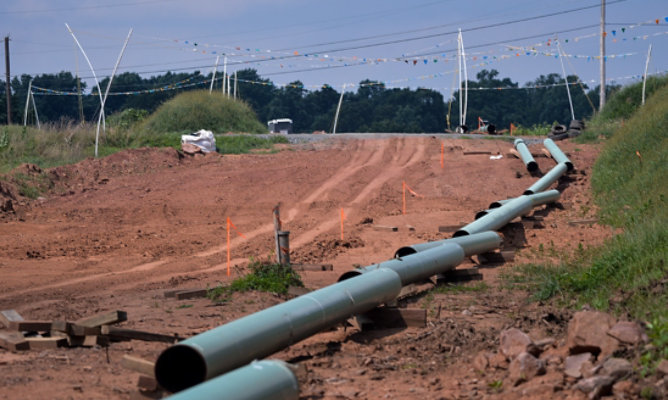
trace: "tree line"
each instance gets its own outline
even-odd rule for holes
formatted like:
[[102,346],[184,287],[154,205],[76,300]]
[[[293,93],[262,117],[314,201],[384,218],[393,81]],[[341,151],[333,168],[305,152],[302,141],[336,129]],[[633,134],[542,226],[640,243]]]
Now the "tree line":
[[[336,132],[403,132],[407,133],[440,132],[459,126],[459,92],[455,91],[450,99],[434,89],[388,88],[381,82],[366,79],[360,82],[355,92],[347,91],[344,95]],[[563,78],[557,74],[542,75],[522,86],[508,78],[500,78],[497,70],[480,70],[475,79],[468,81],[468,104],[466,125],[475,129],[479,117],[496,125],[498,129],[507,128],[511,123],[527,126],[550,124],[554,122],[567,123],[572,118]],[[237,71],[237,96],[248,103],[262,122],[277,118],[292,118],[295,132],[331,131],[338,102],[341,94],[327,84],[315,91],[306,90],[300,80],[281,87],[262,77],[253,68]],[[77,93],[77,82],[85,95],[34,95],[35,102],[41,122],[64,122],[95,121],[100,109],[100,100],[97,87],[89,89],[69,72],[64,71],[56,74],[24,75],[12,79],[12,122],[21,124],[30,80],[34,86],[62,92]],[[129,108],[154,112],[162,103],[184,90],[209,89],[209,84],[204,82],[211,79],[211,74],[203,75],[196,71],[191,73],[171,73],[145,78],[136,73],[128,72],[117,75],[112,83],[111,92],[130,92],[134,94],[109,96],[105,104],[106,116]],[[590,89],[574,75],[567,77],[570,84],[571,94],[576,120],[591,117],[599,100],[598,87]],[[0,124],[7,122],[5,88],[4,84],[0,88]],[[109,77],[99,83],[104,93]],[[220,78],[214,90],[221,90]],[[608,87],[612,91],[619,87]]]

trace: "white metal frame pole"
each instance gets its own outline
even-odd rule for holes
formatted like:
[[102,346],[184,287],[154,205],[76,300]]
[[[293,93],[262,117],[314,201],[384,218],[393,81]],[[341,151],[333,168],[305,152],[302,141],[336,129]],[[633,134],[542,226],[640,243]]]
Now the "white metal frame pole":
[[24,109],[24,114],[23,125],[26,126],[27,124],[27,119],[28,109],[30,102],[31,95],[32,91],[31,90],[33,80],[32,78],[29,82],[28,93],[27,91],[26,101]]
[[336,134],[336,129],[337,127],[340,110],[342,103],[343,97],[345,92],[346,84],[344,84],[343,83],[342,90],[336,110],[334,124],[332,134]]
[[563,61],[563,50],[560,43],[559,39],[557,37],[557,42],[559,53],[559,58],[561,65],[563,76],[564,76],[565,84],[567,91],[570,109],[572,120],[575,120],[573,105],[568,81]]
[[38,113],[35,102],[34,97],[32,90],[30,92],[30,98],[31,98],[35,114],[38,130],[39,128],[41,131],[41,127],[39,119]]
[[459,93],[459,125],[462,126],[463,124],[463,117],[462,84],[462,61],[461,56],[462,52],[461,41],[461,29],[459,29],[458,40],[457,56],[458,62],[458,71]]
[[222,94],[226,94],[226,84],[227,66],[227,56],[224,56],[223,76]]
[[231,88],[230,81],[231,77],[228,73],[227,80],[227,97],[229,98],[231,94]]
[[599,93],[600,97],[599,108],[600,113],[603,109],[606,102],[606,69],[605,62],[606,64],[605,47],[605,0],[601,0],[601,6],[600,29],[600,89]]
[[209,93],[211,93],[214,85],[217,71],[218,63],[219,65],[219,60],[220,56],[218,55],[216,58],[215,64],[212,73],[212,78],[210,86],[210,90]]
[[100,124],[102,121],[104,125],[104,129],[106,132],[106,124],[103,118],[104,112],[104,108],[110,89],[112,82],[123,55],[133,31],[131,27],[125,41],[121,51],[114,67],[104,94],[102,105],[102,110],[98,118],[97,128],[96,132],[95,153],[95,157],[99,156],[98,155],[98,144],[99,136]]
[[237,99],[237,95],[238,81],[237,71],[235,71],[234,74],[234,82],[233,95],[234,99]]
[[[461,37],[462,57],[463,66],[464,80],[464,98],[463,125],[465,125],[467,113],[468,93],[468,77],[467,72],[466,55],[464,46],[463,41],[463,36]],[[461,29],[460,34],[461,36]]]
[[69,25],[65,23],[67,29],[72,36],[75,42],[79,48],[88,64],[90,68],[94,78],[98,91],[102,109],[101,110],[102,114],[104,111],[104,103],[102,95],[102,92],[100,88],[99,82],[93,67],[83,48],[74,34]]
[[652,44],[650,44],[649,47],[646,61],[644,73],[643,77],[642,96],[642,100],[641,105],[645,105],[645,91],[646,87],[647,73],[650,60],[651,56]]

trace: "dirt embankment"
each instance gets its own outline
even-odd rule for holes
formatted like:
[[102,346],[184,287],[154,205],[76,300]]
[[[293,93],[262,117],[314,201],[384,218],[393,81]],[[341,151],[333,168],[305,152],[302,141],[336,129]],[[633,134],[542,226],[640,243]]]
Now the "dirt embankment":
[[[239,276],[249,259],[273,257],[272,208],[280,203],[284,229],[289,230],[293,262],[334,264],[333,271],[301,273],[308,288],[319,288],[335,282],[339,275],[356,265],[367,265],[391,258],[397,247],[451,236],[438,227],[462,225],[493,201],[518,196],[538,178],[529,174],[520,160],[507,156],[511,143],[494,140],[456,140],[438,136],[408,136],[374,139],[328,139],[265,155],[183,157],[174,150],[143,149],[126,151],[104,158],[43,171],[26,165],[21,172],[41,182],[44,191],[36,201],[19,196],[21,180],[7,178],[0,182],[1,215],[0,230],[0,309],[14,309],[30,320],[75,320],[102,310],[127,310],[126,327],[187,337],[284,300],[272,295],[257,293],[235,294],[229,301],[215,305],[206,299],[178,300],[163,297],[165,289],[213,286]],[[473,283],[477,291],[422,295],[410,299],[410,307],[427,309],[427,327],[365,332],[340,328],[314,336],[276,355],[281,359],[298,361],[310,371],[302,389],[302,398],[474,398],[512,393],[513,388],[497,384],[503,373],[481,373],[472,366],[476,353],[497,349],[501,330],[517,326],[535,339],[564,337],[570,313],[527,302],[522,292],[504,290],[497,276],[513,263],[481,269],[484,285]],[[89,348],[70,348],[12,353],[0,350],[0,398],[129,398],[136,390],[137,373],[120,368],[120,359],[127,354],[154,360],[167,345],[134,341]],[[583,246],[599,244],[611,231],[594,223],[568,223],[596,218],[588,180],[597,152],[596,147],[561,142],[577,170],[558,184],[563,193],[558,207],[540,208],[541,227],[516,226],[506,237],[516,251],[514,263],[550,259]],[[228,217],[243,237],[231,232],[231,276],[227,275],[226,221]],[[550,158],[536,157],[543,173],[555,164]],[[418,195],[408,194],[403,214],[402,181]],[[395,232],[375,229],[377,225],[398,227]],[[341,240],[341,209],[346,217]],[[445,143],[444,162],[441,166],[441,143]]]

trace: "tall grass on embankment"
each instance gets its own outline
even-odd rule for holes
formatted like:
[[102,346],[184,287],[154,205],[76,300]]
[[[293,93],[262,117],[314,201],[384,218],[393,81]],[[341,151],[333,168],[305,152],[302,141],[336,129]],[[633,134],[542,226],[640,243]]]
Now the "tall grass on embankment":
[[[637,83],[624,87],[609,98],[603,110],[587,122],[587,128],[582,135],[574,140],[579,143],[586,143],[597,142],[600,138],[609,139],[615,132],[626,124],[628,119],[632,117],[641,106],[642,102],[642,82]],[[646,84],[646,99],[668,85],[668,75],[655,76],[648,77]]]
[[[204,90],[180,94],[164,104],[153,114],[149,115],[143,110],[127,109],[107,117],[106,131],[100,131],[98,151],[99,158],[124,149],[143,147],[167,147],[180,148],[180,135],[208,128],[216,134],[229,132],[242,133],[264,133],[268,130],[257,118],[252,110],[244,103],[226,97],[219,93],[209,93]],[[23,163],[32,163],[44,168],[73,163],[94,156],[96,124],[77,124],[64,122],[55,124],[43,124],[40,130],[35,127],[10,126],[0,127],[0,173],[5,173]],[[250,135],[216,136],[220,153],[231,154],[247,153],[255,149],[271,149],[274,144],[288,142],[284,136],[278,136],[266,139]]]
[[567,255],[559,265],[545,264],[532,264],[517,267],[505,278],[512,284],[529,289],[537,300],[553,300],[566,305],[577,307],[586,303],[598,309],[629,315],[633,318],[649,322],[649,333],[656,347],[654,358],[668,357],[668,211],[666,202],[668,196],[668,136],[665,132],[668,125],[668,85],[660,89],[617,130],[607,142],[593,169],[592,184],[601,222],[624,230],[599,247],[580,249],[571,255]]

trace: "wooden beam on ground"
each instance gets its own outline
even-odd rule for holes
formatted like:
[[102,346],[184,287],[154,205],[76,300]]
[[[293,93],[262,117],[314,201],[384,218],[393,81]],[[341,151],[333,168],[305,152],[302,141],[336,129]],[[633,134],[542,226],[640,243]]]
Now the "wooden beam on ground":
[[9,324],[9,329],[17,331],[40,332],[51,331],[52,321],[28,321],[24,320],[22,321],[11,321]]
[[371,325],[369,327],[366,323],[362,323],[362,329],[367,328],[391,328],[414,327],[422,327],[426,326],[426,309],[409,308],[380,307],[363,314],[363,317],[371,321]]
[[175,298],[178,300],[183,300],[197,298],[201,298],[206,297],[208,293],[208,289],[191,289],[189,290],[185,290],[175,293]]
[[288,289],[287,294],[292,297],[297,297],[308,293],[312,291],[304,287],[293,286],[289,286]]
[[377,225],[373,225],[372,228],[375,230],[382,231],[397,232],[399,227],[393,226]]
[[465,151],[464,150],[463,155],[492,155],[492,152],[490,151]]
[[190,290],[194,290],[197,288],[182,288],[178,289],[173,289],[165,290],[164,293],[164,297],[167,298],[173,298],[175,297],[177,293]]
[[332,271],[333,269],[333,265],[331,264],[291,264],[291,267],[296,271],[310,271],[314,272],[327,271]]
[[512,262],[514,259],[515,252],[511,250],[496,252],[489,252],[478,254],[478,261],[482,264],[486,265],[493,264],[502,264],[506,262]]
[[0,322],[5,328],[9,328],[11,323],[11,322],[15,322],[22,321],[24,320],[22,316],[17,312],[15,310],[11,309],[12,310],[4,310],[0,311]]
[[121,361],[121,366],[125,368],[145,375],[153,378],[155,377],[154,373],[155,363],[141,358],[128,355],[124,355]]
[[158,390],[159,386],[157,380],[153,377],[144,375],[140,375],[138,381],[137,386],[140,391],[147,392],[154,392]]
[[0,331],[0,347],[13,352],[31,349],[29,344],[21,333],[12,331]]
[[516,149],[513,148],[508,150],[507,156],[511,156],[516,157],[516,158],[521,159],[521,157],[519,153]]
[[463,223],[459,225],[442,225],[438,227],[438,231],[442,233],[445,233],[454,232],[458,230],[463,226],[466,225]]
[[85,327],[98,327],[102,325],[114,324],[120,322],[127,320],[127,313],[124,311],[111,311],[97,314],[93,316],[80,319],[75,322],[77,325]]
[[397,297],[397,300],[401,300],[410,297],[416,296],[423,293],[433,289],[435,285],[432,281],[429,280],[424,282],[419,283],[415,283],[404,286]]
[[29,337],[24,339],[28,342],[30,350],[35,350],[54,349],[63,346],[67,345],[67,339],[63,337]]
[[174,343],[184,339],[177,336],[153,333],[144,331],[122,328],[105,325],[101,327],[101,334],[109,336],[110,339],[131,340],[154,341],[168,343]]
[[70,326],[70,330],[69,334],[73,336],[83,336],[98,335],[102,332],[100,326],[89,327],[80,325],[75,323]]
[[57,321],[52,321],[51,326],[51,331],[55,331],[60,332],[67,334],[73,333],[72,332],[72,325],[74,325],[70,322],[59,320],[55,320]]

